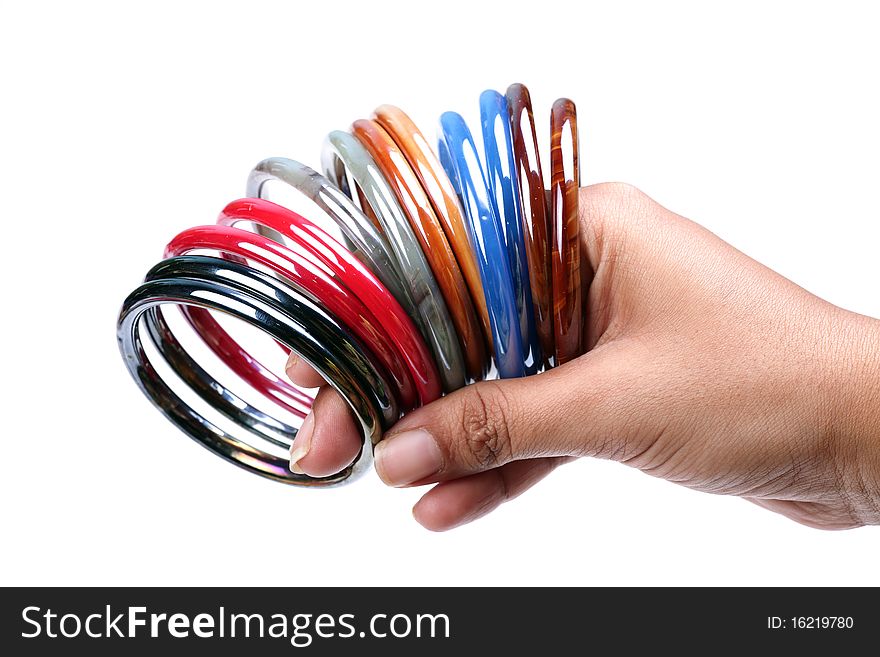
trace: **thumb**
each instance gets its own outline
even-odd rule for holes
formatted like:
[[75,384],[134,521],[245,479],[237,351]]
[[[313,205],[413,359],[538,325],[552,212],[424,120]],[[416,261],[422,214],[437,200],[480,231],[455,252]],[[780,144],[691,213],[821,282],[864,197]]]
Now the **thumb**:
[[468,386],[412,412],[399,421],[375,448],[376,469],[383,481],[392,486],[418,485],[456,478],[498,467],[515,460],[557,456],[595,456],[624,459],[630,454],[631,427],[645,428],[637,387],[641,379],[632,353],[622,354],[619,347],[609,343],[553,370],[528,378],[487,381]]

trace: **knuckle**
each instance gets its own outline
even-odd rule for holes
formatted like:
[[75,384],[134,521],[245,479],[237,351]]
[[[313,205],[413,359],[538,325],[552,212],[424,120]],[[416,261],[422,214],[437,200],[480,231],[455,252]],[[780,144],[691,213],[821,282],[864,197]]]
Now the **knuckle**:
[[588,217],[599,217],[606,221],[642,214],[653,202],[646,194],[633,185],[626,183],[612,182],[614,183],[602,183],[584,188],[582,196],[583,202],[581,212]]
[[633,223],[641,218],[646,208],[650,207],[648,197],[636,187],[627,183],[610,182],[592,185],[581,189],[579,200],[579,217],[587,238],[587,243],[595,246],[604,256],[613,255],[618,251],[619,246],[631,229]]
[[589,187],[585,195],[589,201],[593,201],[602,203],[615,202],[619,202],[624,199],[629,200],[644,197],[644,193],[638,188],[631,184],[622,182],[607,182],[593,185]]
[[489,468],[500,465],[510,460],[512,455],[509,426],[510,404],[507,395],[500,386],[493,382],[484,382],[469,388],[463,396],[460,416],[462,440],[458,443],[462,452],[461,457],[480,467]]

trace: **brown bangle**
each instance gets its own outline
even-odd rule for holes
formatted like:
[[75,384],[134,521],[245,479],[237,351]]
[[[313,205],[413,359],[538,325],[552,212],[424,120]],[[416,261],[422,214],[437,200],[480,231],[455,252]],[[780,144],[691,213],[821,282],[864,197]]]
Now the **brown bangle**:
[[570,99],[559,99],[551,106],[551,259],[555,353],[556,364],[561,365],[581,354],[582,306],[578,204],[579,175],[577,122],[575,105]]
[[523,84],[513,84],[507,89],[506,96],[509,108],[513,148],[522,206],[523,207],[524,235],[529,268],[530,283],[536,328],[544,359],[545,368],[552,367],[554,360],[554,329],[552,309],[551,260],[550,236],[551,229],[530,97],[528,90]]
[[416,175],[431,204],[433,209],[443,228],[469,290],[472,301],[482,323],[483,335],[491,352],[491,328],[482,283],[468,235],[463,212],[457,196],[442,166],[423,135],[407,114],[395,106],[386,104],[375,109],[373,119],[387,131],[403,154]]
[[412,168],[390,135],[376,121],[360,119],[352,123],[351,132],[363,144],[374,160],[400,202],[428,260],[450,312],[464,355],[468,377],[474,381],[483,379],[488,370],[488,358],[484,340],[469,293],[456,259],[429,199]]

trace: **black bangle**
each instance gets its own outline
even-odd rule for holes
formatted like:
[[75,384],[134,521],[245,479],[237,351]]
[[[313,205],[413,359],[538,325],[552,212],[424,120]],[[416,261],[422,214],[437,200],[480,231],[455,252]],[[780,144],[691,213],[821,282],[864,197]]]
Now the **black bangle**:
[[[398,408],[385,377],[372,361],[370,355],[335,319],[285,283],[250,267],[218,258],[199,256],[182,256],[165,260],[151,269],[144,282],[124,302],[117,325],[117,338],[120,350],[130,372],[145,395],[174,423],[197,442],[244,469],[274,480],[301,485],[329,485],[353,478],[367,469],[372,446],[381,438],[382,431],[398,418]],[[319,478],[290,473],[286,459],[260,449],[231,435],[205,418],[178,397],[152,366],[144,351],[139,330],[141,316],[165,303],[191,305],[227,313],[260,329],[297,353],[320,373],[348,402],[370,448],[363,448],[355,463],[335,475]],[[202,397],[218,408],[226,403],[225,415],[232,417],[228,406],[238,399],[201,368],[185,374],[191,358],[172,337],[160,315],[153,314],[147,320],[149,337],[172,368]],[[232,418],[265,440],[265,432],[254,429],[265,426],[273,428],[283,438],[271,441],[288,447],[296,430],[248,406],[236,409],[243,414],[254,413],[245,420],[237,414]]]

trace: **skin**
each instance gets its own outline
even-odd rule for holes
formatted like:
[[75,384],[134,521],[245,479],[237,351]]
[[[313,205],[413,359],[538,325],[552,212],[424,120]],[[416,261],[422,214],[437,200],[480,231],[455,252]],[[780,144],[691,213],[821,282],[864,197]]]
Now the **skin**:
[[[615,183],[582,188],[580,198],[582,252],[594,275],[589,289],[587,331],[589,351],[578,359],[527,380],[488,381],[469,386],[403,417],[376,448],[376,469],[385,483],[398,486],[435,484],[412,509],[416,520],[430,530],[443,531],[477,519],[528,489],[556,467],[575,458],[588,456],[614,460],[699,491],[738,496],[814,528],[839,529],[880,523],[880,321],[846,311],[815,296],[733,248],[702,227],[667,210],[631,186]],[[311,428],[292,448],[293,467],[317,477],[338,471],[357,455],[360,437],[343,401],[326,385],[317,396]],[[305,365],[290,362],[287,373],[295,383],[314,387],[323,381]]]

